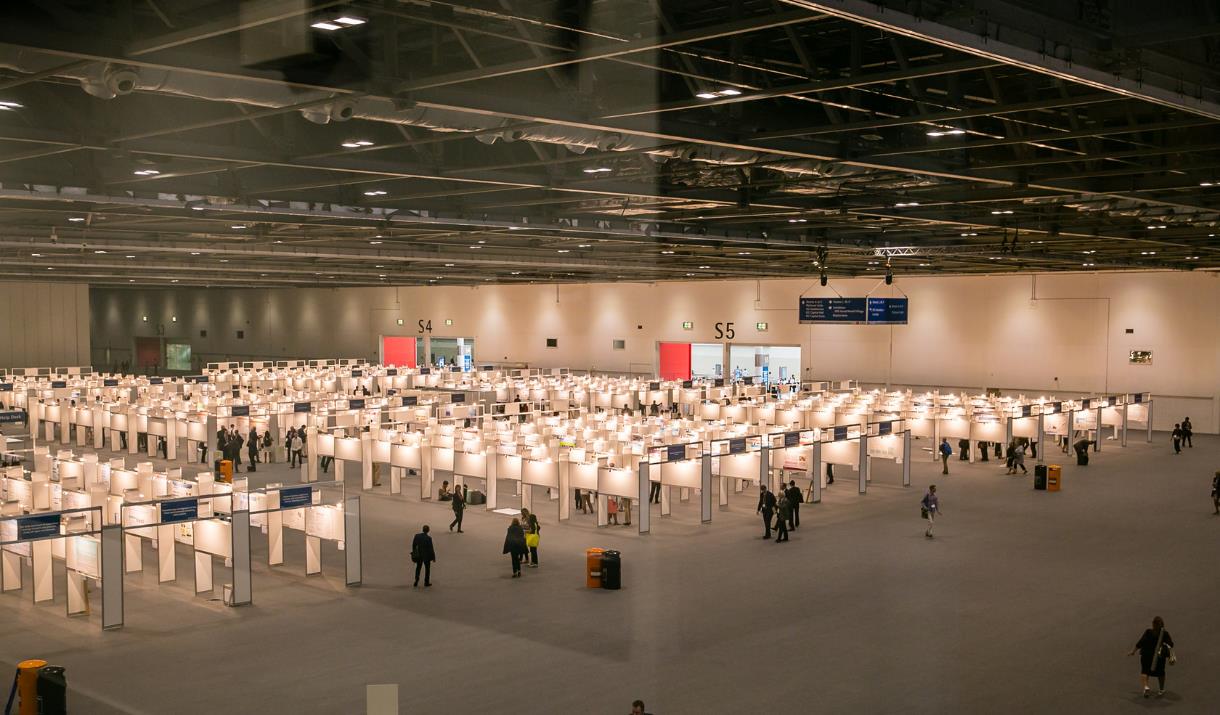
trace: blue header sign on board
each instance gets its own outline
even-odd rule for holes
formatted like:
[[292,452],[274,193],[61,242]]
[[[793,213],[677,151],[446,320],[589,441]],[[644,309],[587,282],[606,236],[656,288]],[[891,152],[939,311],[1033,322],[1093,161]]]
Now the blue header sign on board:
[[60,536],[60,527],[61,517],[58,513],[17,517],[17,540],[31,540]]
[[453,393],[451,396],[451,402],[456,404],[457,403],[465,403],[466,394],[462,393]]
[[26,419],[24,411],[6,411],[0,412],[0,424],[24,422]]
[[800,436],[798,432],[784,433],[783,442],[784,447],[791,447],[799,445],[799,438]]
[[847,426],[838,426],[833,428],[833,441],[841,441],[847,439],[848,431]]
[[250,412],[250,407],[247,405],[233,405],[231,408],[231,415],[235,417],[244,416],[249,416]]
[[889,421],[878,423],[878,435],[881,436],[891,434],[893,429],[893,423]]
[[198,498],[185,498],[161,502],[161,522],[166,524],[194,520],[198,517]]
[[0,391],[13,391],[13,385],[10,383],[0,383]]
[[729,440],[729,454],[736,454],[746,452],[746,438],[734,438]]
[[51,388],[56,389],[63,389],[67,387],[67,381],[51,381]]
[[364,409],[365,405],[365,399],[348,399],[348,408],[353,410],[358,409]]
[[115,379],[103,379],[103,387],[117,387],[119,384],[119,380]]
[[906,324],[908,316],[908,298],[898,298],[869,297],[867,301],[867,320],[869,324]]
[[418,403],[418,396],[402,396],[402,406],[416,406]]
[[295,402],[293,410],[294,413],[309,413],[311,410],[311,403],[307,402]]
[[686,459],[686,445],[671,445],[667,447],[667,461],[680,461]]
[[308,486],[296,487],[284,488],[279,490],[279,503],[281,509],[297,508],[311,505],[312,501],[312,487]]
[[863,324],[867,322],[867,302],[865,298],[812,298],[800,297],[799,302],[799,323],[804,324],[830,323],[845,324]]

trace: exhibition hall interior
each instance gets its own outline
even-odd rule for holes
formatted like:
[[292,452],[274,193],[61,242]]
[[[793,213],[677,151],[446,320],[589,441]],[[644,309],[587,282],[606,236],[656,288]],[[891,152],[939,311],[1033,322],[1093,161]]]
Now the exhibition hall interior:
[[0,672],[6,714],[451,713],[1215,713],[1220,701],[1216,560],[1220,507],[1220,3],[1204,0],[39,0],[0,7]]

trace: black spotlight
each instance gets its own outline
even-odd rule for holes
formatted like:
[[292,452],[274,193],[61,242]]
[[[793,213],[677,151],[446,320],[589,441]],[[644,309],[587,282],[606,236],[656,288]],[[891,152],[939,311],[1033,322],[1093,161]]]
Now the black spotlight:
[[819,281],[821,286],[826,286],[828,281],[826,273],[824,271],[820,273]]

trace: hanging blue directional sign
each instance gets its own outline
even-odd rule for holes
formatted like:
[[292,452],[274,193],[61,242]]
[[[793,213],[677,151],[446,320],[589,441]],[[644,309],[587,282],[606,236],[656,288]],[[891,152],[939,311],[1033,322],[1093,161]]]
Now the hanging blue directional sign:
[[869,297],[867,303],[867,323],[872,324],[906,324],[908,320],[908,298],[896,298]]
[[867,322],[867,302],[865,298],[812,298],[800,297],[799,302],[799,323],[804,324],[830,323],[847,324],[863,324]]

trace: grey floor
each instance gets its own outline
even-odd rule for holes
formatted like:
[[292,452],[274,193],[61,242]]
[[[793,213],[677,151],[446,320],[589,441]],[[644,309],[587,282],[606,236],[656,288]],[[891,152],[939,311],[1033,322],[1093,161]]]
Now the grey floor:
[[[253,606],[235,609],[192,594],[186,553],[180,554],[180,583],[158,586],[152,573],[127,577],[126,628],[103,634],[97,617],[67,619],[62,604],[33,606],[28,593],[0,595],[0,664],[37,656],[67,667],[74,713],[360,713],[367,683],[398,683],[405,712],[626,713],[633,698],[644,698],[652,714],[809,711],[843,713],[1118,713],[1168,709],[1183,713],[1217,712],[1220,701],[1220,580],[1216,574],[1220,516],[1213,516],[1209,491],[1220,439],[1202,436],[1179,457],[1160,433],[1154,446],[1134,441],[1124,450],[1109,442],[1086,469],[1056,452],[1065,474],[1062,493],[1034,492],[1031,478],[1008,477],[997,463],[953,463],[947,478],[921,452],[910,488],[900,487],[898,468],[880,461],[868,495],[857,495],[854,474],[842,472],[822,504],[802,508],[803,525],[786,545],[763,541],[751,496],[739,496],[707,526],[699,525],[696,502],[680,505],[645,538],[625,527],[596,529],[587,515],[557,526],[553,502],[535,500],[544,520],[541,567],[514,581],[500,551],[507,518],[471,509],[464,535],[447,533],[447,507],[381,493],[364,496],[364,586],[344,589],[341,554],[326,546],[323,576],[305,578],[301,543],[289,540],[284,568],[255,568]],[[1125,655],[1154,614],[1164,617],[1181,656],[1163,700],[1142,700],[1137,693],[1138,661]],[[593,545],[623,552],[625,589],[615,592],[584,589],[583,550]],[[410,535],[425,521],[433,526],[439,558],[431,590],[411,589],[406,553]],[[924,539],[917,503],[929,481],[938,483],[945,512],[934,540]],[[294,479],[279,465],[259,471],[257,482]],[[255,536],[256,562],[266,545]]]

